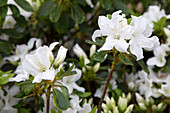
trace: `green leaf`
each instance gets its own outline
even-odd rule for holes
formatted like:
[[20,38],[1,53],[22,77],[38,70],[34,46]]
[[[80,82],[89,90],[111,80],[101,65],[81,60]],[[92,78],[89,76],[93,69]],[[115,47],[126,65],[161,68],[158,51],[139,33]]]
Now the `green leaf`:
[[23,36],[19,33],[19,32],[14,29],[2,29],[2,33],[3,33],[11,37],[19,39]]
[[101,51],[99,52],[95,52],[92,57],[92,61],[93,60],[97,62],[101,62],[105,59],[105,55],[109,52],[107,51]]
[[54,8],[50,13],[49,17],[52,23],[53,22],[57,22],[59,20],[62,10],[63,5],[58,2],[57,2]]
[[15,17],[14,15],[14,19],[16,20],[18,26],[23,27],[21,28],[26,28],[28,24],[28,23],[25,18],[24,16],[20,15],[19,17]]
[[69,106],[69,102],[67,98],[68,97],[63,96],[65,95],[57,89],[53,88],[53,101],[56,108],[60,110],[66,110]]
[[166,25],[167,18],[166,17],[162,17],[158,22],[154,22],[153,20],[154,26],[154,31],[158,36],[162,36],[164,34],[163,29]]
[[20,108],[18,111],[18,113],[31,113],[30,110],[29,110],[25,108]]
[[3,85],[9,82],[9,78],[13,77],[14,74],[10,74],[4,77],[0,77],[0,85]]
[[9,45],[5,42],[0,42],[0,52],[2,52],[6,54],[10,54],[11,53],[11,49]]
[[93,94],[90,92],[82,92],[75,90],[74,93],[78,95],[78,96],[82,98],[86,98],[90,96],[91,95]]
[[[51,109],[51,113],[57,113],[55,110]],[[62,113],[62,112],[61,111],[61,113]]]
[[67,14],[63,12],[61,15],[61,16],[57,22],[55,24],[55,28],[58,33],[64,33],[68,30],[69,24],[69,19]]
[[2,25],[5,20],[6,15],[7,15],[8,8],[5,4],[5,6],[0,7],[0,27]]
[[25,94],[26,95],[30,94],[35,88],[35,84],[30,83],[30,84],[23,85],[21,89],[21,92],[22,90]]
[[15,17],[19,17],[20,16],[20,12],[18,8],[14,5],[10,4],[9,6],[12,12]]
[[136,62],[138,62],[138,63],[147,74],[149,75],[150,73],[147,67],[143,61],[144,60],[140,60]]
[[96,113],[97,105],[92,109],[92,111],[88,113]]
[[122,12],[127,14],[130,13],[129,9],[128,8],[122,1],[118,0],[114,0],[113,2],[114,8],[118,10],[122,10]]
[[69,69],[65,72],[60,75],[57,75],[59,79],[61,79],[65,76],[73,75],[71,73],[74,66],[74,62],[70,68],[69,66]]
[[67,88],[68,87],[62,86],[60,87],[64,96],[68,98],[66,99],[69,99],[69,92]]
[[112,1],[110,0],[101,0],[101,3],[102,7],[106,9],[106,10],[110,10],[110,9],[112,5]]
[[7,4],[7,0],[0,0],[0,7],[1,7]]
[[85,0],[76,0],[77,3],[83,6],[87,6],[85,5],[87,4]]
[[1,55],[0,56],[0,65],[3,59]]
[[97,39],[96,42],[94,42],[90,40],[86,40],[86,44],[87,43],[94,45],[103,45],[104,43],[104,41],[100,39]]
[[83,11],[76,3],[71,3],[70,1],[71,5],[70,3],[71,7],[71,12],[73,20],[78,23],[83,23],[85,19],[85,15]]
[[38,11],[38,15],[41,16],[47,16],[55,6],[56,5],[54,1],[53,3],[53,0],[49,0],[51,1],[48,1],[42,4],[39,9]]
[[119,55],[120,60],[121,60],[124,64],[133,66],[133,64],[125,54],[121,53]]
[[20,7],[26,11],[31,12],[33,12],[34,11],[32,6],[25,0],[14,0]]

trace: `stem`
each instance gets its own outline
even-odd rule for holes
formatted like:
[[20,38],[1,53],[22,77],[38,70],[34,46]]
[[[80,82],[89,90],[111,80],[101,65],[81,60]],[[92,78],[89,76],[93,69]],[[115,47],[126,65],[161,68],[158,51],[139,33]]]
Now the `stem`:
[[49,113],[49,107],[50,103],[49,105],[50,101],[50,93],[51,85],[47,88],[46,99],[46,113]]
[[111,68],[109,75],[107,79],[107,81],[103,92],[102,96],[98,105],[98,108],[97,113],[99,113],[100,112],[102,103],[104,99],[108,86],[112,76],[113,71],[115,66],[116,58],[117,51],[115,49],[114,53],[114,57]]
[[36,113],[38,113],[38,96],[39,95],[35,94],[35,101],[36,109]]

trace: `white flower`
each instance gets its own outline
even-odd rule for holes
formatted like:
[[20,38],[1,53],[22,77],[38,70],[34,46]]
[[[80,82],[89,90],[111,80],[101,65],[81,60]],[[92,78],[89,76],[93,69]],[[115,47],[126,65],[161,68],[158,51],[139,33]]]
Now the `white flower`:
[[153,21],[156,22],[158,22],[162,17],[166,17],[168,20],[170,17],[170,15],[166,15],[165,12],[166,11],[162,9],[161,11],[160,8],[160,7],[156,5],[151,5],[150,7],[149,5],[148,11],[143,14],[143,17],[149,20],[149,21],[153,26]]
[[86,0],[86,3],[92,8],[95,6],[93,5],[91,0]]
[[126,39],[130,39],[131,29],[132,28],[128,25],[127,24],[127,19],[123,17],[125,16],[123,15],[118,15],[123,11],[117,11],[112,14],[112,18],[111,19],[107,19],[109,18],[104,16],[99,16],[98,23],[100,30],[96,30],[93,34],[92,36],[92,40],[95,41],[96,37],[106,36],[106,40],[104,44],[98,51],[107,50],[111,50],[114,46],[118,51],[123,52],[127,52],[127,49],[129,45],[125,40]]
[[144,98],[138,93],[135,93],[136,99],[138,103],[144,103],[145,102]]
[[160,93],[167,97],[170,97],[170,88],[169,90],[170,84],[168,80],[167,84],[163,84],[161,85],[161,89],[158,90]]
[[76,74],[64,77],[63,78],[61,83],[65,86],[66,86],[69,92],[70,95],[73,91],[73,89],[77,89],[79,91],[83,92],[86,90],[84,88],[77,85],[76,82],[77,81],[81,78],[82,73],[81,70],[78,69],[74,67],[72,71],[76,71],[78,73]]
[[[146,19],[140,16],[141,17],[132,16],[132,20],[130,24],[132,27],[133,25],[132,36],[132,37],[130,41],[129,42],[130,46],[130,50],[132,54],[134,54],[137,58],[137,60],[139,60],[143,58],[144,58],[143,53],[142,47],[143,48],[149,50],[151,50],[155,48],[155,45],[159,44],[158,43],[158,37],[154,36],[155,37],[147,38],[151,36],[153,30],[151,25],[146,21]],[[157,40],[156,42],[153,40]]]
[[83,50],[79,45],[80,44],[76,44],[73,48],[74,53],[80,58],[83,58],[81,57],[87,58],[87,56],[85,52]]
[[161,44],[161,46],[160,46],[155,49],[154,48],[153,54],[154,52],[154,57],[148,59],[147,64],[147,65],[151,66],[155,65],[159,67],[163,67],[165,65],[166,61],[165,56],[167,56],[166,51],[170,51],[170,50],[169,46],[165,44]]
[[163,28],[165,35],[166,33],[167,39],[167,43],[170,44],[170,30],[167,28]]
[[126,74],[126,81],[128,85],[128,88],[131,90],[133,90],[135,86],[135,81],[136,81],[138,77],[139,76],[133,75],[133,73],[129,74]]
[[[65,49],[63,53],[60,51],[64,49],[62,48],[64,47],[60,47],[58,54],[56,59],[55,60],[52,51],[52,49],[59,43],[57,42],[53,42],[49,47],[45,46],[37,48],[34,53],[27,54],[21,63],[21,67],[22,66],[24,71],[23,74],[21,71],[21,75],[16,76],[17,78],[14,78],[11,80],[20,81],[15,79],[25,80],[25,78],[24,77],[27,77],[27,74],[30,74],[35,77],[34,78],[33,83],[36,82],[38,83],[42,81],[43,80],[49,80],[53,81],[56,73],[57,72],[59,71],[53,67],[54,63],[52,62],[57,61],[57,65],[61,64],[65,58],[66,53],[65,50],[67,51],[68,50],[64,48]],[[24,76],[22,78],[22,73]],[[64,56],[63,54],[64,52]]]
[[65,60],[67,51],[69,50],[64,47],[62,45],[59,49],[57,56],[54,62],[54,65],[57,67]]
[[11,56],[3,58],[5,59],[3,60],[9,60],[11,62],[18,62],[16,61],[21,60],[22,61],[26,54],[28,54],[31,49],[33,48],[35,42],[35,44],[36,48],[40,47],[42,42],[41,41],[40,39],[32,38],[28,41],[28,43],[27,44],[23,44],[19,45],[16,46],[15,54]]
[[[3,108],[0,108],[0,112],[3,113],[10,113],[8,112],[19,113],[16,111],[18,110],[12,107],[12,106],[18,103],[19,99],[14,98],[13,96],[19,93],[19,87],[18,87],[14,85],[15,86],[12,86],[9,90],[9,87],[5,87],[4,90],[6,91],[6,95],[4,95],[4,93],[1,89],[0,92],[0,98],[1,96],[0,103],[1,105],[0,106]],[[5,102],[3,106],[3,100]]]
[[78,112],[81,113],[89,113],[92,109],[90,104],[86,103],[84,103],[82,109]]

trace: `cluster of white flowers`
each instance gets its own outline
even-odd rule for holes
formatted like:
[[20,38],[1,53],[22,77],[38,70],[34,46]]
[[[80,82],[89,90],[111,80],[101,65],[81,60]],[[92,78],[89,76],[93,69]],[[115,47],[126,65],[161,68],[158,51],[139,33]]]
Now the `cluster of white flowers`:
[[16,71],[17,75],[16,77],[12,78],[10,78],[10,81],[18,81],[16,82],[28,80],[29,76],[30,75],[34,76],[33,84],[35,82],[39,83],[43,80],[49,80],[53,81],[55,76],[59,70],[60,69],[60,65],[64,60],[66,56],[67,50],[65,47],[61,46],[58,51],[57,57],[54,60],[54,56],[52,52],[52,51],[54,48],[58,43],[59,42],[54,42],[48,47],[49,46],[44,46],[38,47],[35,51],[31,52],[25,56],[21,63],[18,67]]
[[8,112],[18,113],[17,109],[13,108],[12,106],[16,104],[21,99],[14,98],[13,96],[19,93],[20,89],[19,91],[19,87],[18,87],[14,85],[10,88],[7,86],[6,85],[3,89],[5,90],[5,94],[4,92],[1,88],[0,93],[0,112],[3,113],[10,113]]
[[146,19],[141,16],[140,17],[132,16],[131,15],[132,19],[129,25],[128,24],[127,19],[126,19],[124,14],[120,15],[120,13],[123,11],[116,11],[110,16],[112,17],[99,16],[98,23],[100,30],[97,30],[93,33],[92,38],[93,41],[96,41],[96,37],[106,36],[106,40],[104,44],[98,51],[106,50],[110,50],[114,47],[120,52],[124,52],[129,53],[128,49],[130,46],[130,52],[136,56],[138,61],[143,58],[144,58],[142,48],[148,50],[152,50],[158,46],[159,42],[159,40],[157,36],[150,37],[152,33],[153,29],[153,27]]

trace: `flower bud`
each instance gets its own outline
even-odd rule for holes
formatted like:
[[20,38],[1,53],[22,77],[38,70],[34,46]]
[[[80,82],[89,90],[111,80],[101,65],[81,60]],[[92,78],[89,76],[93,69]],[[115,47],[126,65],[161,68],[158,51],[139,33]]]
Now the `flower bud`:
[[[114,103],[112,99],[112,102],[110,98],[109,100],[109,97],[106,97],[106,104],[108,107],[108,108],[112,110],[113,108],[114,105],[115,107],[115,100]],[[112,98],[113,100],[113,97]]]
[[96,63],[93,67],[93,71],[96,73],[99,69],[100,67],[100,63]]
[[133,82],[129,82],[128,85],[129,90],[132,91],[134,89],[135,85]]
[[92,57],[92,56],[96,51],[96,45],[92,45],[90,48],[90,57]]
[[149,99],[149,103],[152,105],[155,103],[153,98],[151,96]]
[[129,103],[131,99],[132,95],[131,97],[131,93],[128,93],[127,98],[127,103]]
[[131,106],[130,104],[124,113],[131,113],[133,109],[134,105],[131,104]]
[[121,112],[124,112],[126,110],[127,106],[127,99],[125,98],[119,97],[118,103],[118,107]]
[[169,39],[170,37],[170,30],[166,28],[163,28],[164,32]]
[[109,111],[109,109],[107,105],[103,103],[102,102],[102,107],[104,111],[105,113],[105,111]]
[[64,47],[62,45],[59,49],[57,56],[54,62],[55,67],[57,67],[65,60],[67,51],[69,50]]
[[142,103],[144,103],[144,98],[140,95],[138,94],[140,93],[135,93],[137,102],[139,103],[137,104]]
[[119,113],[118,108],[115,106],[113,106],[113,113]]
[[87,58],[87,55],[86,54],[81,47],[77,44],[73,47],[73,49],[74,53],[80,58],[85,57],[83,58]]
[[162,102],[157,105],[158,111],[163,111],[166,107],[167,105]]
[[144,103],[138,103],[139,106],[141,110],[146,111],[147,109],[147,108]]
[[157,106],[156,105],[152,105],[152,108],[151,106],[152,111],[156,112],[157,110]]
[[93,103],[93,98],[90,98],[88,102],[88,104],[92,105]]

